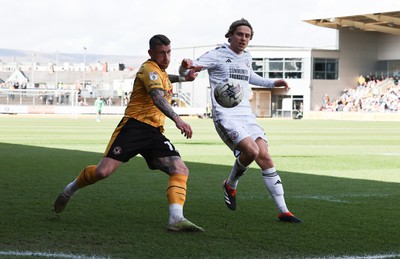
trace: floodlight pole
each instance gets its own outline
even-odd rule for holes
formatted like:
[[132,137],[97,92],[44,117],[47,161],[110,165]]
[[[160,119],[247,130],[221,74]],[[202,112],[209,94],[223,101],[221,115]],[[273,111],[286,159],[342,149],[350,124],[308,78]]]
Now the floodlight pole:
[[84,51],[83,56],[84,61],[83,68],[83,82],[82,86],[84,90],[86,87],[85,82],[85,78],[86,62],[86,48],[87,47],[83,46]]
[[58,72],[57,68],[59,60],[59,52],[57,49],[56,56],[56,63],[54,68],[55,70],[55,84],[57,90],[58,88]]
[[34,78],[35,62],[35,57],[36,53],[33,52],[32,57],[32,66],[31,75],[32,85],[34,89],[35,87]]

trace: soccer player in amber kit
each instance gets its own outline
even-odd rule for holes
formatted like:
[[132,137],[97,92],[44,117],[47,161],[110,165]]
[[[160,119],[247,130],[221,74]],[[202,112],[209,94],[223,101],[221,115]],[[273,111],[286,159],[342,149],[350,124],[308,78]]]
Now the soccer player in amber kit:
[[184,77],[170,76],[165,71],[169,65],[171,52],[170,40],[165,35],[155,35],[150,39],[148,52],[150,59],[143,63],[136,76],[129,102],[125,110],[124,116],[114,131],[109,142],[103,157],[97,165],[86,166],[76,179],[67,185],[59,195],[54,204],[55,213],[61,213],[76,191],[105,178],[115,172],[120,165],[139,154],[146,160],[149,168],[153,170],[157,169],[169,175],[167,190],[167,196],[169,207],[169,221],[166,230],[173,231],[203,232],[203,229],[186,219],[183,214],[183,207],[186,199],[187,183],[189,171],[173,144],[164,135],[165,116],[174,121],[176,126],[186,138],[192,138],[192,129],[190,125],[182,120],[179,115],[175,113],[170,104],[172,96],[172,86],[170,78],[174,81],[181,80],[193,80],[196,75],[194,69]]

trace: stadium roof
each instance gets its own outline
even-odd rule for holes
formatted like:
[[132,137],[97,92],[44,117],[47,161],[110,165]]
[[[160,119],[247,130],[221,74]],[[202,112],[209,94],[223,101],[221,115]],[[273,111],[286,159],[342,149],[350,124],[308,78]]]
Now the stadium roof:
[[304,20],[306,22],[318,26],[336,29],[345,28],[355,29],[359,29],[365,31],[369,31],[378,32],[396,35],[400,36],[400,11],[396,11],[392,12],[374,13],[367,14],[346,16],[315,19]]

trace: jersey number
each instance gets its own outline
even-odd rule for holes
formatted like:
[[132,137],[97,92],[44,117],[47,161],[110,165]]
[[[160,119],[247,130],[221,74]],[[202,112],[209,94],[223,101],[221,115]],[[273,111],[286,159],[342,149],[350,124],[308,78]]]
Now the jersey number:
[[164,144],[168,145],[169,149],[172,151],[174,151],[174,147],[169,141],[165,141]]

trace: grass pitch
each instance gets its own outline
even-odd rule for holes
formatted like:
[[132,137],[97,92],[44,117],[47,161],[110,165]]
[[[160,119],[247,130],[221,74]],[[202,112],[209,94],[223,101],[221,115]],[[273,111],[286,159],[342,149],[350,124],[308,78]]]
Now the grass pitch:
[[269,138],[270,150],[284,184],[286,201],[290,210],[304,221],[301,225],[276,222],[276,208],[262,183],[259,170],[254,164],[241,180],[238,189],[238,209],[232,213],[224,204],[221,183],[228,175],[234,159],[230,151],[217,136],[210,119],[185,118],[193,127],[194,137],[187,141],[169,120],[165,132],[179,150],[190,171],[185,217],[206,229],[205,233],[170,233],[166,231],[168,212],[165,190],[168,178],[161,171],[150,171],[141,157],[134,158],[107,179],[79,191],[58,219],[51,211],[54,200],[67,183],[73,180],[84,166],[98,162],[120,117],[104,117],[101,123],[95,123],[95,116],[76,119],[67,118],[6,116],[2,115],[0,122],[0,257],[14,258],[28,256],[58,258],[295,258],[363,257],[386,258],[400,257],[398,208],[400,204],[400,122],[315,121],[268,119],[260,120]]

